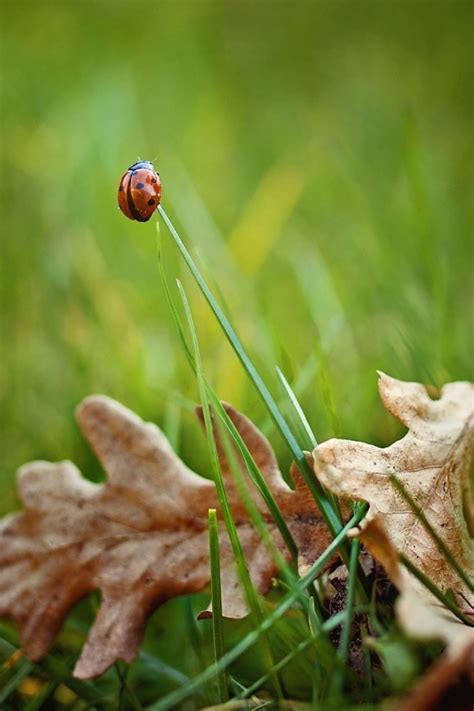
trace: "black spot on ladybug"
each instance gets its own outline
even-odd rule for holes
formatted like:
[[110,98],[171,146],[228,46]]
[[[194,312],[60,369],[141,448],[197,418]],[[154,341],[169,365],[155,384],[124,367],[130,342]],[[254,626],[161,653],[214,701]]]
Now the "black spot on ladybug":
[[155,201],[152,197],[148,202],[147,204],[150,206],[154,205],[155,203]]
[[143,189],[145,187],[144,183],[138,182],[135,186],[136,189]]
[[151,180],[152,183],[156,183],[157,181],[157,179],[153,177]]

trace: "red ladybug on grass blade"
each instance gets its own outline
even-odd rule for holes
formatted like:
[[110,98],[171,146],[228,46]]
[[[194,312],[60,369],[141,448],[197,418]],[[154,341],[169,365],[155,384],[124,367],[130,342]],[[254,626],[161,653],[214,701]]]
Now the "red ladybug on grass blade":
[[155,211],[160,202],[161,196],[161,184],[159,175],[150,161],[138,161],[130,167],[121,179],[118,191],[118,202],[120,210],[130,219],[145,222],[149,220]]

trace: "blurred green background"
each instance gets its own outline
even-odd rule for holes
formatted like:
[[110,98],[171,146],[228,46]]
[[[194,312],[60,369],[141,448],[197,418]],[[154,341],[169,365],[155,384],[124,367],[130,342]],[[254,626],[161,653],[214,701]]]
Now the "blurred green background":
[[[472,225],[472,1],[453,0],[282,2],[205,1],[1,0],[2,146],[2,322],[0,511],[15,509],[14,471],[31,458],[75,460],[88,477],[99,478],[101,471],[74,424],[73,408],[86,394],[102,391],[162,425],[188,464],[206,474],[206,450],[191,409],[198,392],[169,315],[157,269],[155,219],[144,225],[125,220],[116,207],[116,190],[123,171],[139,157],[154,160],[163,180],[163,201],[278,398],[282,395],[273,367],[279,364],[295,387],[319,439],[337,435],[388,444],[398,431],[378,402],[375,370],[435,384],[472,377],[472,253],[469,241]],[[203,347],[206,372],[221,396],[242,408],[266,430],[286,467],[287,455],[264,410],[184,269],[163,227],[164,259],[171,286],[178,275],[190,293]]]

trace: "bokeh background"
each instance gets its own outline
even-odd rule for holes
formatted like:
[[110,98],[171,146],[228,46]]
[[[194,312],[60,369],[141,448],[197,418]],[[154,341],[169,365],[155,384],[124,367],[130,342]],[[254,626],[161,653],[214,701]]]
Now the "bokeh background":
[[[198,392],[168,311],[157,269],[156,219],[142,225],[126,220],[116,208],[116,191],[121,174],[139,157],[154,160],[163,180],[163,201],[278,399],[284,397],[273,369],[278,363],[293,385],[320,440],[335,435],[388,444],[398,431],[378,402],[375,369],[438,386],[447,380],[472,378],[472,133],[473,3],[460,0],[283,1],[121,0],[1,0],[2,141],[1,416],[0,511],[15,509],[14,471],[29,459],[73,459],[91,479],[101,478],[100,468],[77,430],[73,407],[90,392],[104,392],[160,424],[189,464],[206,475],[208,468],[204,443],[192,413]],[[260,402],[187,274],[162,226],[164,258],[170,286],[181,277],[191,298],[203,350],[206,373],[222,397],[242,408],[267,432],[286,467],[288,457]]]

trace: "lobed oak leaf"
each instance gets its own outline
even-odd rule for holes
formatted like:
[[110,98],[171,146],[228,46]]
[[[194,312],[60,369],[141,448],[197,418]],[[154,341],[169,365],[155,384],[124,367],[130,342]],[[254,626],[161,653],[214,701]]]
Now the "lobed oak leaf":
[[397,618],[407,633],[419,637],[443,639],[446,643],[446,658],[455,665],[467,655],[474,672],[474,628],[464,624],[447,609],[398,562],[401,553],[442,590],[455,596],[460,609],[467,615],[474,613],[474,599],[471,588],[458,576],[415,512],[391,483],[391,475],[396,475],[438,535],[449,548],[470,579],[474,580],[474,565],[472,487],[474,430],[473,413],[473,385],[464,381],[443,386],[439,400],[432,400],[423,385],[399,381],[381,373],[379,383],[380,395],[387,410],[409,428],[408,433],[399,441],[383,449],[364,443],[341,440],[330,440],[317,447],[313,452],[315,472],[321,483],[338,496],[367,501],[370,505],[365,518],[353,532],[382,564],[401,593],[397,601]]
[[[0,614],[14,618],[20,630],[22,647],[29,658],[36,661],[46,654],[74,603],[95,589],[101,591],[101,606],[73,673],[79,678],[90,678],[102,673],[119,658],[130,662],[137,653],[147,619],[155,608],[171,597],[204,589],[210,580],[207,520],[209,508],[219,508],[214,483],[194,473],[177,457],[164,435],[155,424],[146,423],[119,403],[103,396],[90,396],[79,406],[76,414],[80,426],[106,471],[107,481],[98,485],[85,480],[73,463],[32,462],[18,471],[19,495],[26,509],[0,521]],[[301,478],[297,478],[295,492],[283,480],[270,444],[249,420],[226,404],[226,410],[242,436],[285,515],[291,531],[303,553],[302,565],[315,561],[329,543],[329,535]],[[257,532],[253,528],[233,486],[227,462],[220,447],[221,463],[237,528],[253,583],[262,594],[268,591],[277,570]],[[222,522],[220,528],[223,606],[223,615],[238,618],[247,612],[236,575],[230,543]],[[277,545],[286,554],[285,546],[256,491],[255,500],[264,515]]]

